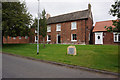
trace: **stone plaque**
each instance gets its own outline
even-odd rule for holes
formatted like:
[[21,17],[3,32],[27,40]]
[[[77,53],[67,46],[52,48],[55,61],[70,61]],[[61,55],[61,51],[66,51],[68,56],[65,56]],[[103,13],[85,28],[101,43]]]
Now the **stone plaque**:
[[74,46],[69,46],[67,49],[67,54],[74,55],[76,55],[76,47]]
[[74,48],[69,48],[68,54],[74,54]]

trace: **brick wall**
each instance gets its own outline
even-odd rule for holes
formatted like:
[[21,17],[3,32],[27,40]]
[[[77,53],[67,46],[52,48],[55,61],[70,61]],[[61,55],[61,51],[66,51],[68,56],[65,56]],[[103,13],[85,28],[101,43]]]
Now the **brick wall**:
[[92,37],[90,31],[92,30],[93,22],[91,18],[88,18],[87,22],[86,20],[86,44],[89,44],[90,40],[93,40],[89,37]]
[[36,33],[35,35],[35,29],[33,27],[31,30],[31,33],[29,41],[31,43],[35,43],[35,37]]
[[[51,42],[49,42],[53,44],[57,43],[57,34],[60,34],[61,36],[61,43],[69,44],[73,43],[74,44],[89,44],[89,34],[92,27],[92,23],[93,24],[91,19],[90,18],[86,20],[80,20],[76,21],[77,23],[77,29],[75,30],[71,30],[71,22],[73,21],[70,22],[58,23],[61,24],[61,31],[56,31],[56,24],[51,24],[51,32],[49,32],[46,34],[51,35]],[[71,39],[71,34],[77,34],[77,41],[76,42],[72,42]],[[86,27],[86,32],[85,29],[85,25]],[[85,37],[86,34],[86,39]]]
[[14,38],[13,40],[13,37],[10,38],[8,35],[7,40],[4,36],[3,39],[3,43],[14,44],[20,44],[25,43],[29,43],[29,36],[26,40],[25,37],[21,37],[21,38],[20,40],[18,35],[15,40]]

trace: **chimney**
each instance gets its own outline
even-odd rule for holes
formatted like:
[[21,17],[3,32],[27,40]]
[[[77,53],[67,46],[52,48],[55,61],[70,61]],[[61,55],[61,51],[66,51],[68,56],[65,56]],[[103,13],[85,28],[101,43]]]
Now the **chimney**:
[[89,3],[88,5],[89,17],[93,20],[91,9],[91,4]]
[[46,14],[46,18],[47,20],[50,16],[51,17],[49,13]]
[[91,12],[91,4],[89,2],[88,7],[88,8]]

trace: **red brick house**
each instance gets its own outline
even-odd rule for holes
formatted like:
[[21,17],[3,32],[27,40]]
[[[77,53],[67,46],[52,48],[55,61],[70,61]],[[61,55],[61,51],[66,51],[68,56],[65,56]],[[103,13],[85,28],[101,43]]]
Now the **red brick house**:
[[93,19],[91,10],[91,6],[89,3],[88,8],[89,9],[80,11],[70,13],[57,16],[53,17],[49,17],[47,23],[48,24],[47,29],[47,36],[46,41],[47,43],[56,44],[89,44],[90,38],[90,32],[92,28],[93,23]]
[[120,32],[106,32],[108,31],[104,28],[105,26],[110,27],[108,26],[116,27],[111,24],[113,24],[112,20],[108,20],[110,21],[106,21],[96,22],[95,26],[93,30],[93,44],[114,44],[112,45],[120,44]]

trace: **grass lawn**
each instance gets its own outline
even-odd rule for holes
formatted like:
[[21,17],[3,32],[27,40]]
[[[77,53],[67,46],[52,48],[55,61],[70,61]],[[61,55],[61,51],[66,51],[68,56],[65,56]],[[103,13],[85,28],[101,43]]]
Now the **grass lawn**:
[[2,49],[3,51],[4,52],[16,54],[26,56],[32,57],[43,60],[47,60],[52,61],[64,63],[73,65],[77,65],[90,68],[104,70],[115,72],[118,72],[118,46],[116,45],[75,45],[77,50],[77,55],[75,56],[65,54],[67,53],[67,47],[70,45],[54,44],[46,44],[46,49],[45,47],[44,49],[42,44],[40,44],[40,54],[38,55],[36,55],[37,51],[36,53],[36,44],[4,44]]

